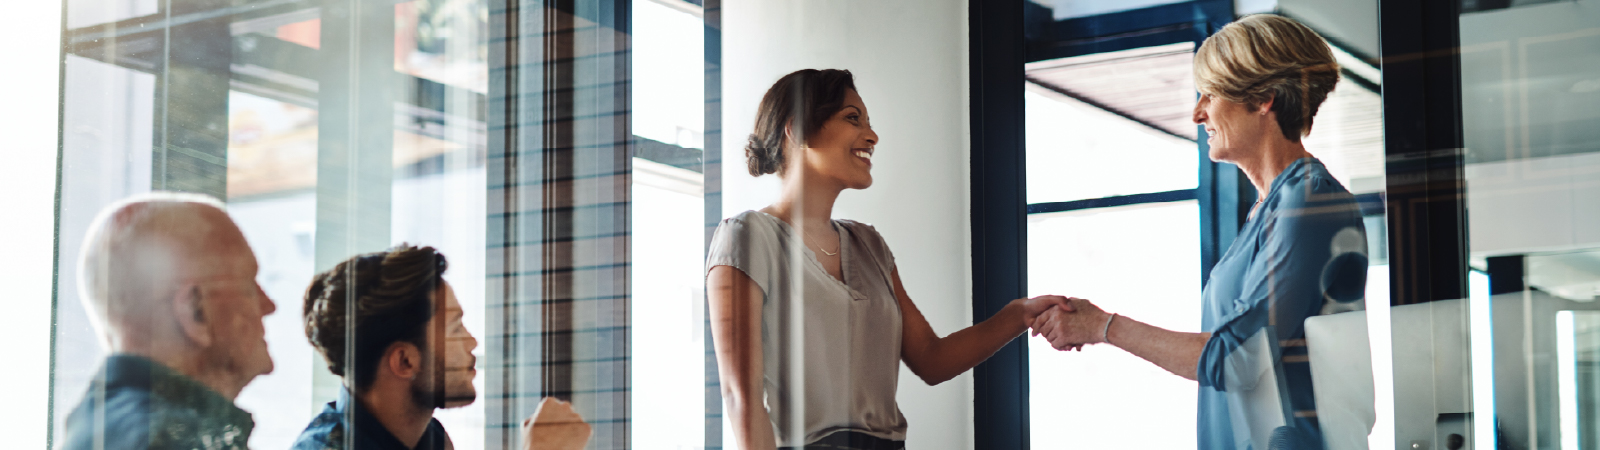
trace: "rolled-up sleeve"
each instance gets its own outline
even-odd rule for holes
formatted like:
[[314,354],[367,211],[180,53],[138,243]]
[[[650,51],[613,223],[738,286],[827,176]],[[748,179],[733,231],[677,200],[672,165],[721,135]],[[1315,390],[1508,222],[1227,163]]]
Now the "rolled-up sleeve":
[[[1284,191],[1272,211],[1259,211],[1268,222],[1257,236],[1256,252],[1243,274],[1241,295],[1236,298],[1203,348],[1195,371],[1200,385],[1226,391],[1233,381],[1225,379],[1227,364],[1239,364],[1240,358],[1229,358],[1248,340],[1265,330],[1270,331],[1273,358],[1281,357],[1278,340],[1303,339],[1303,324],[1306,318],[1319,314],[1326,302],[1358,300],[1365,282],[1365,237],[1358,208],[1349,194],[1335,195],[1331,180],[1310,178],[1282,186]],[[1348,298],[1353,285],[1357,298]]]

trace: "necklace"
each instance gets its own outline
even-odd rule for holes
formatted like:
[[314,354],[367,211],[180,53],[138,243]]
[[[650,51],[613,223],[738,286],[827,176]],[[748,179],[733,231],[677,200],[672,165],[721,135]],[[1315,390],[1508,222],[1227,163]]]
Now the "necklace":
[[[819,245],[815,248],[828,256],[834,256],[838,254],[838,252],[829,252],[824,249]],[[813,236],[809,234],[809,231],[804,229],[802,225],[802,230],[809,239],[810,237],[813,241],[817,241]],[[840,244],[841,246],[840,250],[842,251],[842,241]]]

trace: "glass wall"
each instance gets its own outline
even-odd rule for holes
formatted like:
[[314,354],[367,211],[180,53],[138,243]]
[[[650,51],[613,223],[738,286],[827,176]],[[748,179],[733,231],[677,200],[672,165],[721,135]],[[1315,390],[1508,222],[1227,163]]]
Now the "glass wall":
[[[1362,289],[1333,294],[1296,337],[1273,340],[1275,371],[1311,380],[1316,390],[1273,420],[1316,423],[1323,448],[1600,448],[1600,113],[1600,0],[1427,0],[1405,3],[1358,0],[1016,0],[1003,6],[956,0],[850,3],[732,0],[66,0],[62,34],[59,163],[47,435],[56,448],[116,439],[92,411],[123,393],[109,384],[133,357],[166,367],[248,413],[248,448],[273,449],[322,438],[351,401],[373,410],[367,383],[329,369],[399,348],[394,365],[419,357],[411,385],[392,391],[426,407],[459,450],[524,448],[529,420],[575,427],[559,399],[591,430],[581,449],[742,448],[748,411],[788,412],[759,425],[812,441],[853,432],[918,448],[1208,448],[1196,426],[1214,418],[1196,381],[1111,344],[1062,353],[1001,305],[1052,294],[1086,298],[1105,311],[1179,333],[1213,332],[1202,296],[1228,255],[1263,243],[1251,230],[1258,190],[1236,164],[1212,161],[1212,132],[1196,122],[1195,54],[1204,40],[1251,13],[1273,13],[1300,22],[1326,39],[1341,75],[1301,143],[1345,193],[1361,237],[1329,241],[1323,284],[1359,258]],[[125,200],[172,192],[204,195],[219,202],[253,254],[251,282],[215,292],[200,274],[172,282],[157,294],[97,293],[95,230],[123,219],[102,215]],[[454,295],[424,294],[433,313],[395,346],[334,354],[308,336],[331,307],[318,282],[344,260],[402,245],[430,246],[450,262],[441,279]],[[842,148],[763,142],[763,97],[786,74],[805,68],[851,70],[854,142]],[[772,275],[746,298],[708,290],[708,267],[733,266],[716,238],[752,218],[771,218]],[[881,411],[851,397],[833,425],[802,419],[829,409],[781,380],[811,382],[814,396],[872,386]],[[769,352],[753,385],[723,366],[738,345]],[[751,175],[770,145],[812,158],[783,160],[817,170]],[[743,340],[725,336],[729,304],[760,309]],[[870,379],[839,374],[868,365],[828,358],[879,349]],[[795,203],[827,207],[820,229],[797,226]],[[257,331],[272,370],[246,365]],[[824,202],[804,188],[818,178],[837,181]],[[212,235],[184,228],[137,244]],[[892,318],[862,326],[864,304]],[[348,346],[367,339],[351,325],[338,329]],[[806,312],[833,291],[839,308]],[[220,406],[209,419],[238,419]]]
[[1440,401],[1437,413],[1468,412],[1473,421],[1476,448],[1600,448],[1597,436],[1590,320],[1600,279],[1600,201],[1600,137],[1594,124],[1600,123],[1600,31],[1593,1],[1569,2],[1514,2],[1466,4],[1458,22],[1461,51],[1461,112],[1464,138],[1467,224],[1466,239],[1479,286],[1472,299],[1473,314],[1484,313],[1493,319],[1472,322],[1473,387],[1464,408]]
[[[460,323],[477,342],[468,357],[476,401],[434,413],[457,449],[519,448],[523,425],[546,396],[564,400],[595,430],[587,448],[705,448],[703,287],[698,268],[703,261],[704,19],[701,4],[676,0],[545,3],[462,0],[347,2],[74,0],[67,3],[58,279],[51,436],[58,447],[72,441],[69,415],[83,402],[104,394],[107,356],[147,353],[119,343],[106,344],[79,289],[79,255],[96,213],[122,199],[155,191],[198,192],[221,201],[260,265],[254,281],[278,309],[262,319],[273,369],[248,380],[233,401],[253,417],[250,448],[290,448],[350,383],[329,372],[329,361],[307,338],[307,283],[347,258],[405,243],[432,247],[450,261],[444,276],[460,305]],[[632,325],[634,312],[659,319]]]

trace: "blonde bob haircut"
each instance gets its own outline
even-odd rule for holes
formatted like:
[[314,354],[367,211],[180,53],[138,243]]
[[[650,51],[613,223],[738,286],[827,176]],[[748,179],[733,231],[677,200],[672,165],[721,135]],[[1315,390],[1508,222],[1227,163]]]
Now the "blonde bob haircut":
[[1194,75],[1197,88],[1200,93],[1245,105],[1253,109],[1270,100],[1284,137],[1295,143],[1310,132],[1312,119],[1340,79],[1340,69],[1327,42],[1313,30],[1291,19],[1271,14],[1258,14],[1247,16],[1225,26],[1202,44],[1195,55]]

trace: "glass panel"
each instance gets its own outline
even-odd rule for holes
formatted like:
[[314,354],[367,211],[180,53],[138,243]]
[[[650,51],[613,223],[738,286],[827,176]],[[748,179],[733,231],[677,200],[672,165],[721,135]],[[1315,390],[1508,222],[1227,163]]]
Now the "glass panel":
[[639,319],[631,322],[630,343],[632,352],[630,420],[631,448],[648,449],[706,448],[707,434],[721,432],[706,413],[706,348],[704,279],[705,182],[702,173],[705,121],[704,21],[690,4],[673,1],[632,0],[633,21],[631,123],[636,142],[632,164],[631,205],[632,225],[630,314]]
[[[1089,299],[1104,309],[1172,330],[1198,330],[1200,314],[1198,264],[1199,209],[1195,201],[1188,201],[1029,216],[1029,295],[1064,293]],[[1081,354],[1062,354],[1043,339],[1029,339],[1029,395],[1032,445],[1037,448],[1114,448],[1128,445],[1131,436],[1138,436],[1138,445],[1153,448],[1195,448],[1195,384],[1121,350],[1108,346],[1087,346]],[[1113,389],[1085,389],[1089,386],[1117,387]],[[1139,430],[1168,430],[1161,433],[1146,433]]]
[[[375,391],[433,409],[456,449],[521,448],[523,423],[546,397],[561,398],[594,425],[597,448],[621,448],[628,440],[628,405],[627,277],[628,254],[600,251],[573,256],[573,242],[589,250],[628,249],[627,189],[615,189],[628,175],[626,127],[628,104],[573,100],[626,99],[624,75],[599,69],[626,64],[627,18],[593,10],[615,2],[588,2],[575,11],[552,10],[506,29],[508,5],[540,11],[540,5],[481,0],[421,0],[398,2],[117,1],[68,1],[63,104],[63,152],[54,374],[53,438],[58,445],[78,449],[98,440],[126,446],[183,446],[194,438],[233,448],[285,448],[299,441],[327,439],[340,414],[324,415],[351,388],[364,411],[397,412],[371,402]],[[141,204],[183,203],[169,192],[199,193],[219,202],[232,222],[183,216],[176,223],[206,223],[209,229],[164,237],[129,230],[128,245],[177,242],[204,236],[232,243],[226,232],[236,227],[255,258],[238,249],[219,255],[172,249],[183,260],[215,257],[252,263],[256,296],[243,274],[237,290],[215,290],[198,280],[196,314],[172,316],[173,308],[115,281],[96,285],[81,269],[123,270],[155,261],[141,252],[113,266],[98,258],[80,267],[80,255],[110,254],[82,244],[101,210],[151,190],[166,197],[136,197]],[[195,392],[159,417],[189,417],[198,423],[156,424],[150,438],[180,441],[121,443],[90,413],[69,414],[128,393],[103,381],[128,381],[164,371],[127,372],[129,361],[171,369],[157,382],[198,382]],[[450,263],[442,277],[391,292],[388,266],[360,265],[349,285],[349,297],[307,300],[315,274],[332,275],[340,262],[405,243],[432,247]],[[349,331],[359,346],[371,338],[411,345],[431,368],[397,390],[382,391],[382,374],[347,368],[337,376],[328,367],[376,361],[394,347],[356,347],[346,362],[327,349],[349,341],[307,339],[313,330],[322,337]],[[408,334],[398,336],[342,321],[319,328],[315,318],[343,317],[332,304],[347,300],[373,312],[404,303],[409,313],[373,318]],[[151,322],[198,319],[211,343],[123,322],[139,310],[157,312]],[[152,269],[153,279],[206,280],[213,263]],[[140,420],[142,412],[112,411],[105,421]],[[508,57],[505,43],[526,37],[532,43]],[[351,426],[345,432],[367,437],[388,430]],[[534,83],[509,84],[507,73],[529,73]],[[239,408],[193,401],[218,394]],[[547,67],[558,76],[545,85],[537,80]],[[252,413],[247,434],[235,411]],[[437,286],[448,283],[450,296],[418,286]],[[546,65],[544,51],[566,54]],[[691,214],[687,236],[700,237]],[[545,164],[516,165],[522,156]],[[362,274],[384,271],[381,281]],[[79,291],[91,285],[107,294]]]
[[157,13],[159,0],[77,0],[67,10],[67,29],[80,29],[88,26],[109,23],[153,14]]
[[1492,364],[1473,375],[1493,387],[1493,403],[1476,402],[1473,412],[1483,417],[1476,447],[1597,449],[1592,406],[1600,397],[1592,387],[1592,320],[1600,267],[1600,201],[1600,137],[1600,16],[1589,1],[1462,2],[1464,13],[1460,17],[1462,129],[1465,137],[1467,239],[1474,269],[1486,272],[1493,328],[1474,331],[1473,338],[1492,342]]

